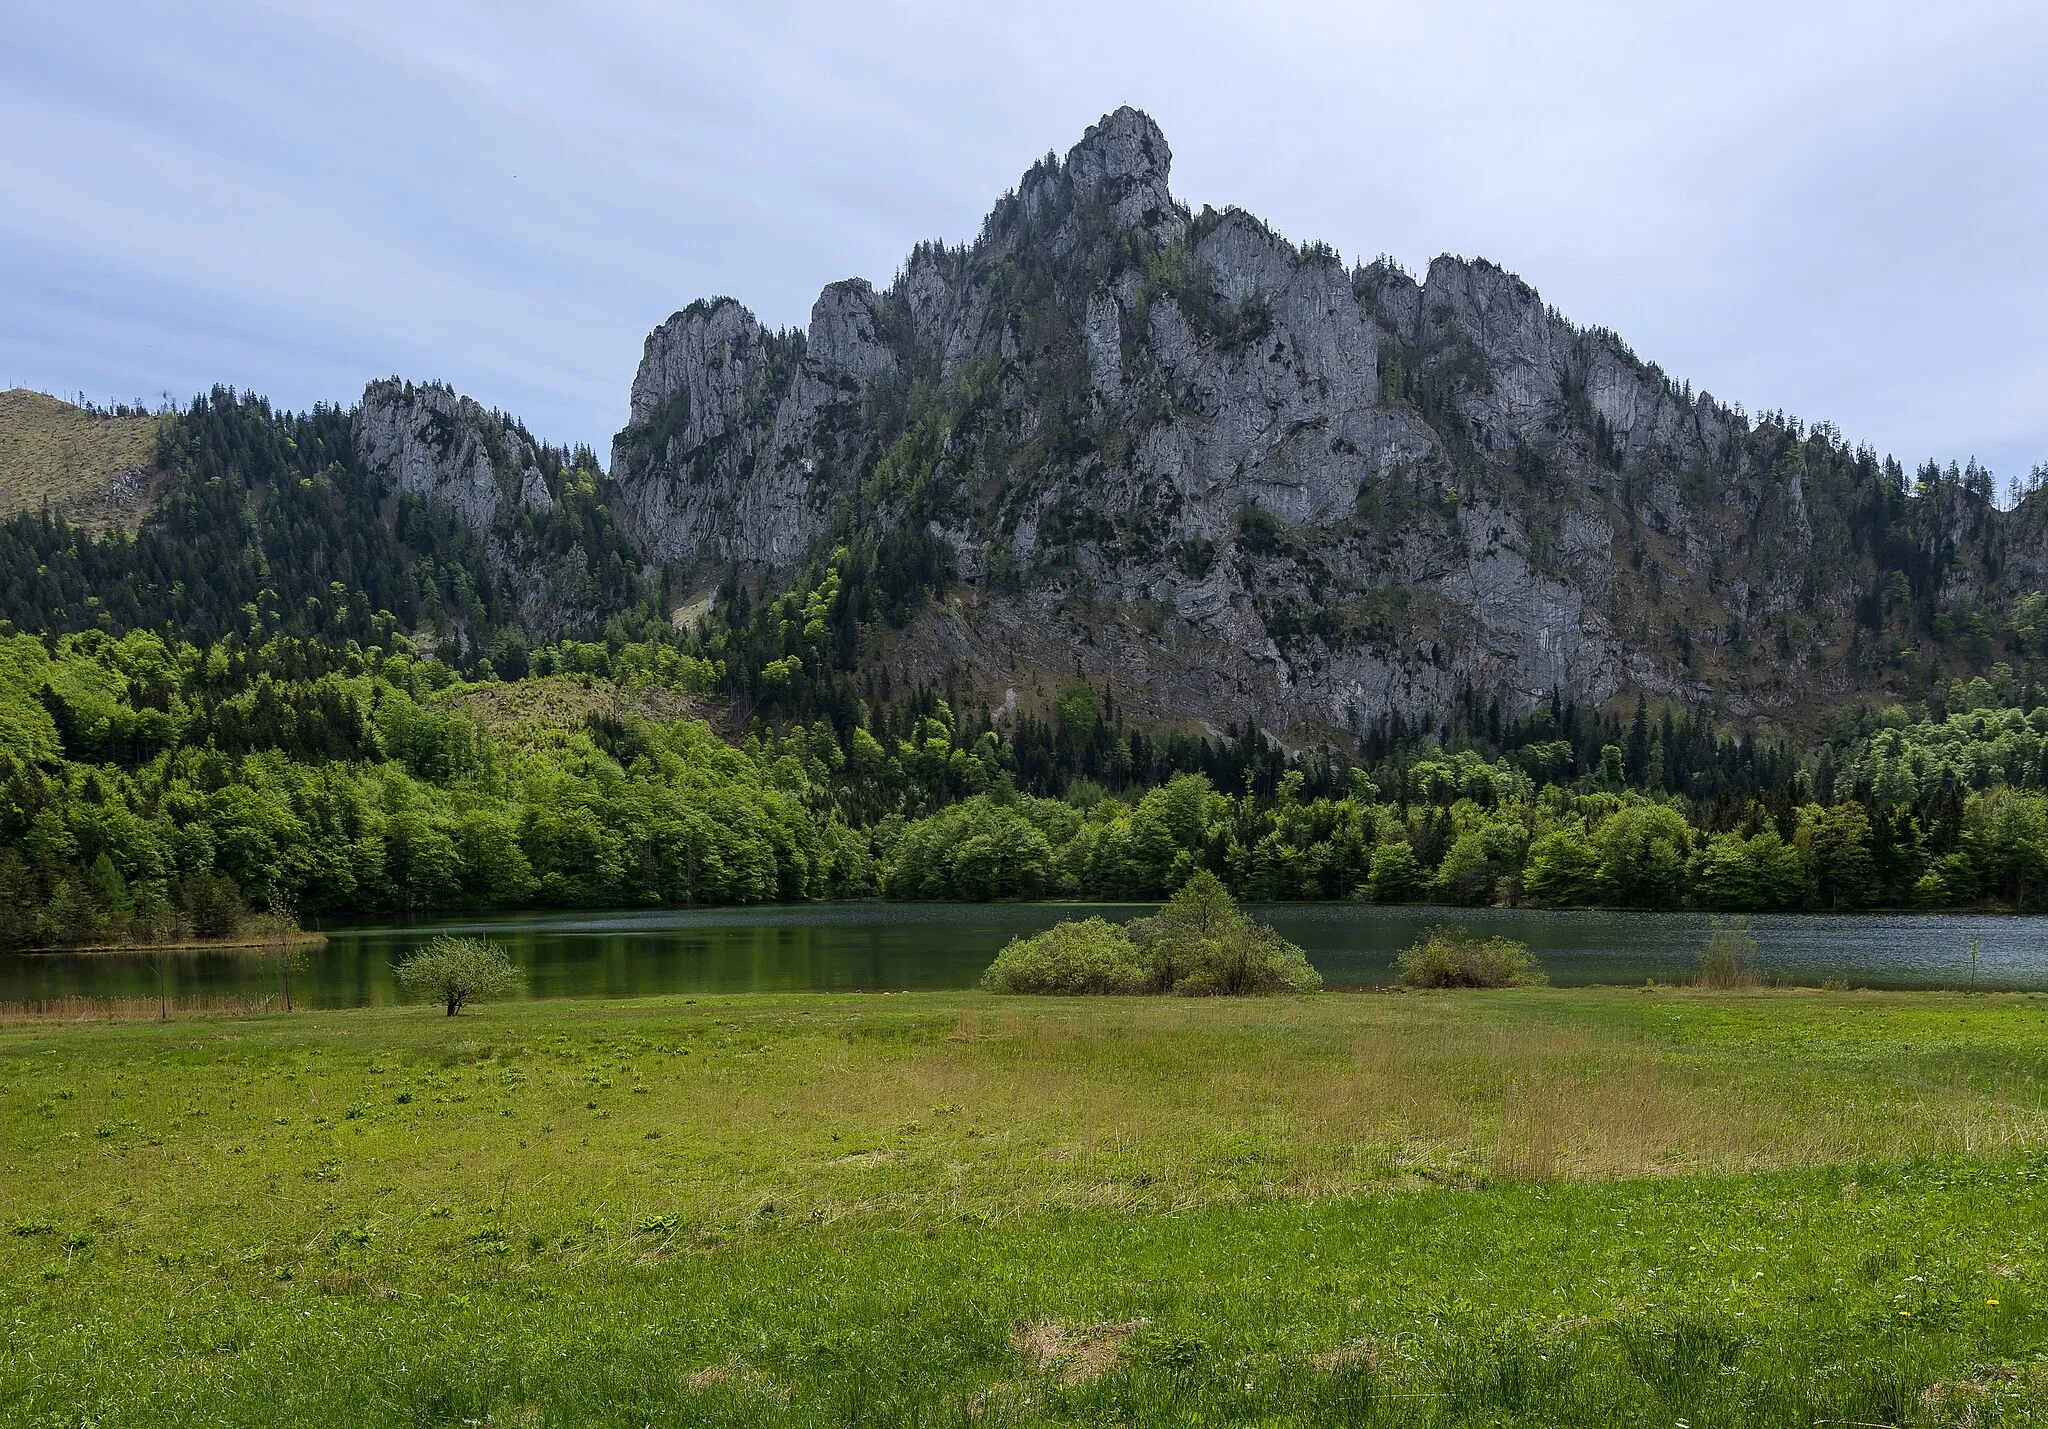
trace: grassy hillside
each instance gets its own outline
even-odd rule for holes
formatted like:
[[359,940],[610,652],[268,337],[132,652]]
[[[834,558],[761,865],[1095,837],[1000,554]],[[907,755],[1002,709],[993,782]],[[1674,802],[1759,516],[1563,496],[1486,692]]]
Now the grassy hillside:
[[16,389],[0,392],[0,517],[47,508],[95,532],[115,527],[133,531],[149,509],[161,476],[156,466],[160,418],[146,415],[106,415],[88,411],[32,390]]
[[0,1308],[14,1347],[0,1367],[0,1419],[22,1423],[1043,1424],[2022,1424],[2048,1412],[2042,1361],[2048,1035],[2038,998],[1588,991],[1224,1002],[1026,1002],[975,995],[799,996],[491,1006],[452,1021],[424,1008],[146,1024],[44,1025],[1,1031]]

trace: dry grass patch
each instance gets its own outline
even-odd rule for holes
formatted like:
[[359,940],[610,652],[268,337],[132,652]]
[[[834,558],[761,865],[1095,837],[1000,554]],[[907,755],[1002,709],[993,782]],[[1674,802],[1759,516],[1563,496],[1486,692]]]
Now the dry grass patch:
[[160,420],[154,416],[120,417],[97,415],[41,393],[14,388],[0,393],[0,516],[47,507],[91,529],[135,529],[149,508],[161,478],[154,465]]
[[56,998],[0,1002],[0,1026],[42,1023],[141,1022],[175,1019],[257,1016],[281,1011],[281,1000],[272,997],[252,998],[236,995],[207,995],[168,999],[162,1003],[152,996],[94,997],[71,995]]
[[1310,1365],[1318,1371],[1327,1374],[1370,1373],[1378,1370],[1386,1358],[1386,1352],[1376,1339],[1366,1338],[1338,1344],[1310,1358]]
[[658,723],[700,717],[706,710],[705,702],[664,686],[652,685],[632,690],[603,679],[560,674],[466,686],[445,696],[448,706],[471,716],[493,731],[542,733],[577,727],[591,714],[634,715]]
[[1048,1320],[1026,1325],[1012,1332],[1011,1345],[1037,1373],[1052,1375],[1068,1386],[1086,1383],[1110,1371],[1119,1363],[1129,1340],[1150,1322],[1141,1319],[1119,1322],[1103,1322],[1076,1326]]
[[[2048,1409],[2048,1365],[2015,1366],[2007,1363],[1979,1366],[1958,1377],[1933,1383],[1920,1392],[1920,1403],[1937,1418],[1935,1422],[1961,1429],[1971,1429],[1989,1415],[1998,1423],[2014,1422],[2010,1416],[2015,1410]],[[2023,1422],[2037,1422],[2031,1417]]]
[[770,1388],[770,1380],[748,1366],[733,1361],[696,1370],[684,1377],[684,1384],[691,1389],[700,1391],[725,1386],[735,1386],[753,1389]]

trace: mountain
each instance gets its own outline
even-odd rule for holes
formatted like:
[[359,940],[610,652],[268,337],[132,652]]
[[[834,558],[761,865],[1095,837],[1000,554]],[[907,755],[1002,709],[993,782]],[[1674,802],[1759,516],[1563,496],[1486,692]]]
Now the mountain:
[[2048,496],[1997,510],[1986,471],[1928,466],[1913,474],[1823,425],[1732,409],[1638,357],[1613,333],[1570,323],[1519,278],[1486,261],[1439,257],[1419,280],[1387,259],[1348,265],[1327,244],[1294,245],[1240,210],[1193,212],[1172,195],[1168,141],[1145,114],[1122,108],[1024,175],[967,246],[919,245],[885,289],[855,278],[825,288],[804,331],[771,331],[730,297],[693,302],[649,334],[608,470],[443,385],[377,380],[354,407],[293,414],[222,388],[173,413],[87,412],[32,393],[0,393],[0,514],[0,617],[23,631],[152,628],[204,642],[234,631],[383,644],[398,635],[464,669],[519,673],[533,641],[679,639],[714,664],[736,714],[851,728],[894,697],[1045,716],[1085,682],[1133,727],[1265,734],[1294,747],[1494,725],[1562,704],[1623,713],[1645,698],[1741,726],[1810,731],[1841,706],[1939,699],[1953,678],[1983,674],[2019,690],[2048,674]]
[[1386,259],[1348,267],[1328,245],[1293,245],[1241,210],[1192,212],[1171,195],[1168,141],[1148,117],[1127,107],[1103,119],[1062,159],[1037,163],[965,247],[921,244],[886,290],[854,279],[826,287],[804,332],[772,332],[729,297],[692,303],[649,335],[611,462],[619,527],[644,555],[704,573],[739,565],[786,575],[859,530],[924,532],[945,542],[955,579],[877,654],[902,680],[962,682],[996,704],[1039,699],[1077,675],[1110,688],[1134,718],[1215,726],[1250,721],[1293,740],[1368,729],[1394,716],[1430,723],[1462,701],[1522,714],[1560,695],[1586,703],[1665,697],[1741,719],[1789,719],[1846,699],[1918,694],[1953,665],[2032,656],[1999,619],[2048,562],[2039,501],[1998,512],[1987,472],[1927,469],[1915,479],[1823,426],[1745,415],[1638,358],[1614,333],[1571,324],[1519,278],[1486,261],[1439,257],[1420,281]]

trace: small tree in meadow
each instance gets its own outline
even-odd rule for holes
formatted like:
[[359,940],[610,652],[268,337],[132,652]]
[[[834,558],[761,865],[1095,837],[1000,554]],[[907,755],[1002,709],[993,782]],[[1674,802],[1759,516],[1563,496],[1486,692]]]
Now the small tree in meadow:
[[168,994],[172,965],[176,954],[161,944],[152,944],[145,953],[144,960],[150,972],[159,1004],[159,1020],[166,1020],[168,1016]]
[[293,977],[306,966],[304,954],[300,946],[288,940],[280,940],[265,950],[264,959],[277,974],[283,1009],[288,1012],[293,1010]]
[[440,936],[400,962],[394,970],[398,983],[408,991],[428,996],[444,1005],[447,1016],[455,1016],[466,1002],[504,996],[517,992],[523,986],[523,975],[502,947],[485,939]]

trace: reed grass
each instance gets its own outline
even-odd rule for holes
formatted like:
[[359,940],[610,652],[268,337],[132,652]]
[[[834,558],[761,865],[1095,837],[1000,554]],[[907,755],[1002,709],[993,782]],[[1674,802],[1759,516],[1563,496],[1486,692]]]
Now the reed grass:
[[232,994],[209,994],[161,999],[155,996],[100,996],[66,995],[54,998],[0,1001],[0,1026],[49,1022],[129,1022],[197,1018],[250,1017],[282,1012],[282,997],[251,998]]

